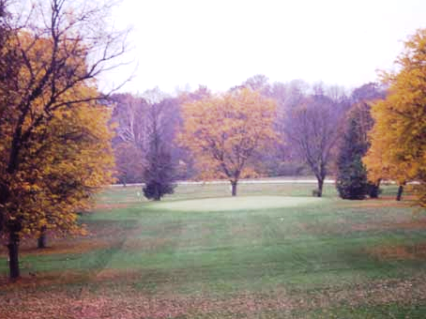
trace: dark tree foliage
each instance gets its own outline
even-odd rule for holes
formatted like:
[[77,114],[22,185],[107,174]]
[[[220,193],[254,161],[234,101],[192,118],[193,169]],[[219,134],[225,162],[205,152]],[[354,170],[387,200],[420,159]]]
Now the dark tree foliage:
[[354,116],[355,112],[352,112],[348,120],[348,125],[342,139],[342,141],[337,160],[337,173],[336,186],[341,198],[345,199],[358,200],[365,198],[369,190],[366,167],[363,165],[362,158],[367,150],[368,146],[361,135],[362,130],[360,121]]
[[147,135],[149,139],[149,147],[147,157],[147,164],[144,173],[145,187],[143,188],[144,196],[149,199],[160,200],[164,195],[173,193],[175,187],[174,182],[176,177],[175,170],[175,166],[173,162],[170,150],[171,148],[166,139],[168,136],[166,129],[168,123],[170,123],[168,117],[169,105],[166,100],[152,105],[147,112]]
[[[374,122],[371,116],[370,111],[371,107],[370,104],[378,100],[386,98],[386,88],[378,83],[370,82],[357,88],[352,92],[350,100],[353,104],[351,111],[353,117],[356,118],[359,123],[359,130],[360,128],[359,136],[367,149],[371,146],[368,137],[368,132],[372,129]],[[368,181],[367,192],[370,198],[378,198],[380,191],[380,179],[373,182]]]
[[157,201],[161,199],[164,195],[173,193],[175,187],[174,180],[175,170],[171,158],[170,154],[163,150],[159,150],[158,153],[154,151],[149,158],[149,164],[145,171],[144,177],[146,181],[143,190],[145,198],[156,200]]

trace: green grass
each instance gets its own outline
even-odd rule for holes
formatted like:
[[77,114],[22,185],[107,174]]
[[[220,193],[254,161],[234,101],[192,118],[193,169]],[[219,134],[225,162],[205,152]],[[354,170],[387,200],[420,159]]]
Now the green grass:
[[[309,196],[314,185],[281,184],[245,185],[241,184],[238,198],[230,198],[228,185],[190,185],[177,187],[175,194],[160,202],[149,202],[137,196],[140,189],[131,187],[108,189],[98,197],[98,208],[80,219],[93,231],[90,237],[51,242],[53,248],[42,254],[27,249],[33,242],[24,244],[21,262],[24,274],[37,273],[36,278],[28,278],[32,292],[20,292],[26,294],[51,293],[72,295],[84,288],[96,294],[111,293],[125,300],[136,295],[159,300],[173,300],[172,304],[184,304],[187,310],[169,318],[383,318],[426,317],[426,290],[423,283],[426,276],[426,221],[422,214],[415,215],[409,201],[398,205],[392,200],[344,201],[337,198],[332,185],[326,185],[324,198],[320,199]],[[0,256],[0,276],[6,277],[7,271],[5,256]],[[194,310],[188,304],[200,304],[199,295],[208,305],[203,308]],[[385,188],[383,195],[390,197],[396,193],[396,187],[390,186]],[[234,306],[240,299],[257,306]],[[8,290],[2,293],[0,288],[0,296],[8,296]],[[280,307],[284,301],[289,304],[285,307]],[[252,308],[249,316],[245,311]]]
[[318,198],[271,196],[238,196],[240,197],[223,198],[199,199],[185,200],[170,202],[155,203],[148,208],[160,211],[200,212],[210,212],[243,211],[269,210],[274,209],[302,206],[306,206],[314,204],[321,204],[322,199]]

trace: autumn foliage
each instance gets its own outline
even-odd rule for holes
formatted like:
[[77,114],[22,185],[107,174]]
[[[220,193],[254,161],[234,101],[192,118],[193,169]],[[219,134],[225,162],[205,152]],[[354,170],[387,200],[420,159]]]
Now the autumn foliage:
[[218,96],[206,97],[198,101],[186,103],[182,110],[184,122],[182,131],[179,137],[180,143],[190,149],[195,157],[201,178],[207,179],[218,178],[229,179],[233,188],[233,195],[236,195],[236,187],[239,179],[244,177],[251,176],[256,172],[256,167],[253,162],[253,154],[267,146],[268,142],[272,141],[275,137],[273,126],[276,110],[276,105],[272,100],[264,98],[257,92],[247,89],[244,89]]
[[96,62],[89,64],[89,55],[97,50],[99,43],[84,41],[78,30],[95,11],[89,11],[88,15],[71,17],[67,0],[52,0],[50,11],[51,19],[47,29],[32,28],[12,30],[7,40],[2,45],[3,52],[8,52],[14,67],[0,83],[0,96],[8,97],[0,100],[0,235],[9,248],[10,274],[13,279],[19,277],[18,249],[20,240],[24,237],[36,237],[47,229],[69,233],[80,232],[76,213],[88,207],[93,193],[103,185],[112,181],[113,158],[110,143],[111,135],[108,125],[110,111],[98,102],[100,97],[94,78],[102,69],[102,64],[114,56],[107,52]]
[[370,134],[371,142],[371,147],[364,159],[368,169],[370,179],[374,181],[381,178],[390,178],[397,181],[401,185],[406,182],[415,180],[420,182],[419,193],[419,201],[422,206],[426,206],[426,107],[426,29],[417,31],[405,44],[405,50],[397,60],[401,70],[397,73],[384,73],[384,81],[389,85],[389,93],[386,99],[373,105],[372,114],[375,124]]

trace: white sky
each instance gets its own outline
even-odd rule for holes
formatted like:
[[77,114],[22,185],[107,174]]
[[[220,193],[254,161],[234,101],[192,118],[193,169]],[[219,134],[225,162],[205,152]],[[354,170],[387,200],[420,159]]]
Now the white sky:
[[293,79],[302,79],[310,83],[322,81],[327,84],[336,84],[351,88],[370,81],[377,81],[377,69],[392,70],[394,61],[403,48],[402,42],[417,29],[426,27],[426,0],[189,0],[123,0],[122,6],[114,11],[114,18],[118,26],[133,25],[133,30],[128,41],[133,49],[127,56],[136,62],[132,67],[125,67],[110,73],[103,84],[118,83],[129,75],[138,63],[134,79],[120,91],[142,92],[156,86],[166,92],[173,93],[177,87],[183,88],[188,85],[194,90],[200,84],[206,85],[214,91],[223,91],[242,82],[255,74],[264,74],[272,81],[288,82]]

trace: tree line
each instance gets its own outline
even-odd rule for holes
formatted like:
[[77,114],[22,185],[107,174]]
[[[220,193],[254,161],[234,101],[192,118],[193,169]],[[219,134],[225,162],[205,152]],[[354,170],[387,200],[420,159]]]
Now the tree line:
[[139,96],[128,93],[100,92],[96,80],[99,75],[117,66],[116,59],[125,53],[125,32],[112,30],[108,23],[109,4],[88,3],[84,5],[68,0],[37,1],[27,10],[19,10],[16,2],[0,1],[0,240],[8,247],[10,278],[19,278],[19,244],[25,238],[38,238],[40,247],[45,245],[46,233],[65,234],[84,234],[86,230],[79,221],[78,214],[91,208],[95,195],[103,186],[117,181],[123,183],[144,182],[143,195],[154,200],[173,192],[176,179],[219,178],[230,180],[232,195],[237,195],[238,180],[245,177],[314,174],[319,184],[313,195],[321,197],[325,178],[331,174],[337,177],[336,186],[342,198],[355,199],[378,196],[381,180],[394,179],[401,187],[415,180],[419,204],[426,207],[426,93],[426,30],[420,30],[409,39],[398,61],[400,72],[383,74],[383,84],[368,83],[350,92],[338,86],[309,85],[300,80],[284,83],[270,83],[265,75],[257,75],[222,93],[213,93],[205,86],[170,97],[155,88]]
[[[245,177],[314,174],[318,185],[312,194],[321,198],[326,177],[331,175],[336,178],[336,187],[340,196],[345,199],[377,198],[380,193],[380,183],[384,180],[395,181],[399,186],[397,200],[401,199],[404,186],[411,182],[418,183],[414,188],[422,206],[425,202],[423,192],[425,144],[425,115],[426,95],[424,90],[425,78],[425,30],[418,30],[405,44],[405,49],[397,61],[401,70],[393,73],[382,73],[382,83],[367,83],[351,91],[339,86],[327,86],[320,83],[311,86],[299,79],[288,83],[270,83],[265,75],[256,75],[223,93],[214,94],[206,87],[201,86],[193,92],[182,92],[175,98],[166,97],[161,103],[169,105],[161,110],[170,116],[160,126],[167,127],[168,137],[164,137],[169,171],[157,179],[158,184],[167,176],[164,185],[170,185],[178,178],[226,179],[230,181],[232,195],[236,196],[238,180]],[[125,180],[132,161],[125,153],[118,161],[124,169],[118,172],[118,180]],[[124,115],[133,107],[127,103],[116,99],[116,110],[125,109]],[[150,163],[160,160],[161,156],[154,160],[148,151],[142,151],[139,156]],[[142,97],[139,101],[140,109],[139,124],[144,116],[143,105],[148,102]],[[122,138],[114,146],[119,149],[131,147]],[[137,174],[130,174],[134,181],[144,181],[143,176],[137,180]],[[145,174],[155,169],[145,164]],[[134,142],[132,147],[136,148],[144,143]],[[153,134],[142,133],[139,135],[148,137]],[[129,95],[132,102],[138,99]]]
[[[153,170],[152,164],[167,158],[168,180],[163,184],[171,186],[176,179],[226,179],[230,181],[232,194],[236,196],[238,180],[245,177],[314,175],[319,183],[315,195],[321,197],[326,176],[337,174],[337,158],[348,114],[361,105],[365,106],[368,117],[371,103],[385,97],[387,88],[376,83],[368,83],[350,92],[341,87],[318,84],[311,86],[300,79],[286,83],[270,83],[265,75],[256,75],[223,93],[213,94],[206,86],[200,86],[196,91],[182,92],[172,98],[157,89],[135,96],[129,93],[113,95],[111,99],[114,109],[112,119],[117,125],[113,146],[116,153],[118,182],[125,184],[147,182],[146,175]],[[162,142],[165,156],[152,157],[148,141],[153,138]],[[156,124],[159,129],[155,132],[147,128],[155,122],[151,114],[153,107],[158,109]],[[150,102],[148,97],[154,93],[157,97],[157,102]],[[371,127],[365,126],[364,138],[367,144],[367,132]]]

